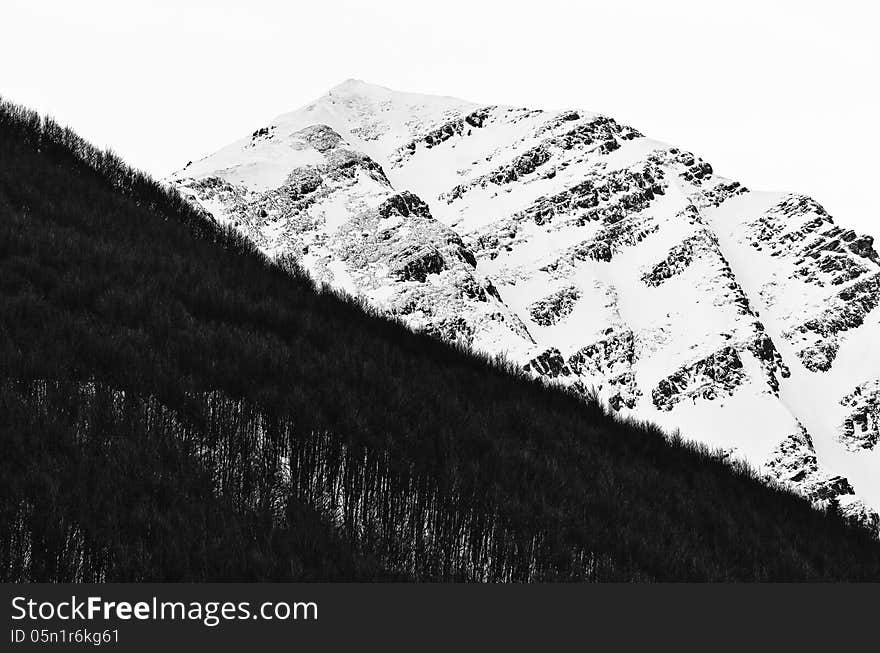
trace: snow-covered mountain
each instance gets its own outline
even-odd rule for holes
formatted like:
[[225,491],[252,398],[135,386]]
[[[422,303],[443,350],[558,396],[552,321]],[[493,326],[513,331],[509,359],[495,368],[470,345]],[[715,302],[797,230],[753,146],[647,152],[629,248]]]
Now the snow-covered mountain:
[[234,225],[273,257],[293,257],[317,279],[352,293],[412,326],[518,362],[536,375],[598,395],[619,413],[654,422],[750,462],[770,478],[788,484],[819,504],[836,497],[844,511],[876,525],[880,498],[880,362],[880,262],[871,238],[837,226],[822,207],[806,196],[753,191],[714,174],[710,165],[693,154],[651,139],[609,117],[579,110],[554,111],[474,104],[452,98],[407,94],[349,79],[306,107],[283,115],[239,141],[173,174],[170,182],[220,222]]

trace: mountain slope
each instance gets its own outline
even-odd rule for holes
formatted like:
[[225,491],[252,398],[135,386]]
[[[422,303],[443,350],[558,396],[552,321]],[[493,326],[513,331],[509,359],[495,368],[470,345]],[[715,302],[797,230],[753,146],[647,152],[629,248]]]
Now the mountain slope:
[[775,580],[880,578],[880,544],[873,535],[778,488],[771,488],[703,451],[664,439],[656,429],[611,419],[599,406],[365,311],[363,306],[320,290],[294,268],[274,265],[234,232],[218,228],[174,194],[49,121],[14,106],[0,105],[0,568],[3,580],[402,579],[441,580]]
[[[233,225],[271,256],[294,257],[315,279],[346,290],[411,326],[513,361],[532,373],[585,394],[595,391],[614,411],[652,421],[747,461],[821,505],[834,496],[849,513],[876,527],[880,493],[877,455],[879,350],[869,344],[880,332],[880,263],[870,238],[836,226],[823,208],[804,196],[754,192],[714,174],[710,165],[692,154],[652,140],[610,118],[578,110],[554,111],[479,105],[454,99],[401,93],[351,79],[300,110],[277,117],[268,126],[171,176],[174,186],[223,224]],[[417,218],[390,205],[417,205]]]

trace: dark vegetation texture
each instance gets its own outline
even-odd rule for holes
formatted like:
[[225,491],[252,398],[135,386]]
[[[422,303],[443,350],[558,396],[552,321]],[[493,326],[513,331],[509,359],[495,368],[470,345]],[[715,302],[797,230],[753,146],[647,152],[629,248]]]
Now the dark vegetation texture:
[[733,469],[704,450],[666,439],[656,428],[612,420],[599,405],[530,380],[506,364],[474,356],[377,316],[355,302],[316,287],[289,262],[270,262],[234,234],[219,228],[177,196],[51,121],[13,105],[0,106],[0,581],[253,580],[364,580],[589,581],[880,580],[880,545],[870,534],[783,491],[765,486],[744,469]]

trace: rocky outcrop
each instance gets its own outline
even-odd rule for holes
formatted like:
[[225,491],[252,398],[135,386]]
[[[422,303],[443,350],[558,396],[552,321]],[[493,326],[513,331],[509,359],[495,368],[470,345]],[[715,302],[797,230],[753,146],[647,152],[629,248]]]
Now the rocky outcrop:
[[577,301],[581,296],[581,292],[574,286],[567,286],[532,304],[528,309],[533,321],[540,326],[550,326],[565,318],[572,312]]
[[758,334],[747,346],[748,351],[757,359],[761,366],[767,386],[774,394],[778,394],[780,379],[790,378],[790,370],[783,360],[772,339],[764,331],[763,325],[759,322],[755,324]]
[[600,391],[605,390],[602,383],[607,384],[608,388],[605,393],[609,405],[615,412],[624,407],[633,409],[641,394],[633,369],[635,358],[634,333],[628,329],[619,330],[609,327],[605,333],[605,337],[580,349],[568,358],[568,367],[585,382],[595,387]]
[[486,107],[475,110],[464,116],[455,118],[444,123],[417,137],[401,147],[392,155],[391,160],[392,165],[399,166],[415,153],[420,145],[430,149],[456,136],[466,136],[471,134],[473,129],[479,129],[486,124],[494,107]]
[[438,274],[447,267],[441,252],[432,246],[411,246],[394,255],[391,261],[391,268],[390,275],[394,278],[401,281],[415,280],[421,282],[425,282],[429,274]]
[[379,216],[384,219],[388,219],[397,216],[403,218],[411,216],[431,219],[430,209],[427,204],[414,194],[408,191],[403,192],[392,196],[380,204],[377,210]]
[[748,192],[748,189],[739,182],[733,181],[720,180],[715,185],[708,188],[703,188],[700,193],[696,198],[696,205],[700,208],[717,207],[726,201],[734,197]]
[[611,224],[647,207],[657,195],[663,195],[664,188],[660,181],[664,176],[662,170],[650,165],[640,165],[635,167],[588,179],[557,194],[539,199],[514,218],[515,222],[531,221],[538,225],[550,223],[559,216],[564,216],[566,224],[582,225],[590,221],[600,221],[606,224]]
[[[607,154],[618,149],[621,142],[640,137],[640,133],[630,127],[622,126],[612,119],[602,116],[598,116],[586,122],[582,122],[560,134],[555,134],[544,139],[537,145],[516,156],[510,161],[481,176],[459,185],[440,195],[438,199],[451,203],[460,198],[473,188],[484,188],[491,184],[499,186],[519,181],[527,177],[549,162],[559,159],[561,167],[566,167],[569,163],[563,155],[576,147],[581,155],[585,150],[597,154]],[[565,115],[561,122],[553,121],[548,125],[542,126],[538,133],[544,133],[569,120],[580,120],[576,111]],[[547,172],[547,176],[553,176],[557,173],[555,167]]]
[[853,489],[848,480],[841,476],[824,473],[820,469],[811,437],[803,427],[799,425],[798,429],[787,437],[773,450],[765,464],[765,468],[771,477],[814,502],[822,502],[845,495],[853,495]]
[[682,366],[672,374],[659,382],[652,392],[653,403],[658,409],[668,411],[681,401],[702,399],[711,401],[722,395],[732,395],[736,389],[746,378],[742,360],[737,349],[731,346],[727,346],[707,356]]
[[571,268],[578,263],[590,260],[601,262],[610,262],[616,254],[639,243],[647,237],[660,229],[659,224],[649,216],[633,215],[611,225],[602,227],[595,236],[573,247],[569,248],[551,262],[539,269],[544,272],[555,272]]
[[530,345],[532,340],[524,324],[505,307],[494,285],[475,271],[475,259],[458,234],[433,218],[426,204],[411,192],[390,195],[374,209],[355,216],[343,223],[327,241],[329,252],[327,264],[337,261],[343,264],[356,287],[363,293],[380,292],[383,297],[382,306],[389,313],[400,317],[414,328],[452,340],[472,345],[480,333],[497,327]]
[[840,400],[840,404],[848,409],[839,431],[839,439],[849,451],[873,450],[880,438],[880,380],[873,380],[856,386],[854,390]]
[[538,226],[551,225],[556,229],[575,226],[583,226],[589,222],[598,222],[605,226],[611,226],[647,208],[657,196],[664,194],[663,171],[649,163],[602,175],[596,175],[553,195],[540,197],[529,206],[503,221],[496,223],[476,238],[475,245],[481,256],[497,257],[501,251],[508,251],[528,238],[528,232],[522,228],[530,223]]
[[259,141],[266,141],[274,139],[276,126],[272,125],[255,130],[251,136],[251,141],[248,146],[253,148]]
[[705,230],[700,230],[671,249],[665,259],[656,264],[642,275],[642,280],[646,285],[656,287],[668,279],[679,274],[693,262],[694,258],[710,248],[718,248],[717,240],[712,234]]
[[337,132],[327,125],[321,124],[307,127],[293,134],[300,136],[304,140],[313,148],[319,152],[326,153],[338,147],[342,143],[342,138]]
[[814,372],[823,372],[830,369],[839,349],[841,333],[862,326],[867,315],[880,305],[880,271],[851,284],[828,299],[826,303],[827,307],[816,316],[783,335],[798,346],[797,354],[806,368]]
[[850,495],[843,498],[852,500],[846,501],[842,501],[838,503],[838,509],[843,517],[853,523],[857,524],[871,532],[876,534],[880,534],[880,514],[862,501]]
[[757,249],[767,248],[771,256],[785,256],[794,259],[792,277],[821,286],[844,284],[868,273],[867,261],[878,263],[878,256],[873,247],[873,239],[868,236],[859,236],[853,231],[837,227],[823,207],[809,197],[792,194],[750,223],[751,246]]
[[559,350],[555,348],[550,348],[531,359],[523,365],[523,369],[539,377],[543,377],[549,379],[556,379],[563,376],[569,376],[571,372]]
[[653,160],[670,165],[676,168],[680,177],[684,180],[699,185],[705,180],[711,177],[713,170],[710,164],[691,153],[692,152],[682,151],[675,147],[655,152],[649,156],[649,160]]

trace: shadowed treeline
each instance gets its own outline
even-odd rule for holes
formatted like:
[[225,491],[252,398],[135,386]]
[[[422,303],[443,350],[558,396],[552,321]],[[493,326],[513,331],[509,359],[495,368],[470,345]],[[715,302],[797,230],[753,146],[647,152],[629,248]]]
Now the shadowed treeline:
[[656,428],[614,421],[600,406],[530,380],[508,365],[469,354],[375,315],[357,302],[315,287],[293,264],[274,265],[232,232],[218,228],[178,196],[35,113],[7,104],[0,106],[0,565],[2,580],[343,580],[787,580],[880,579],[880,544],[868,533],[715,459],[704,450],[665,440]]

